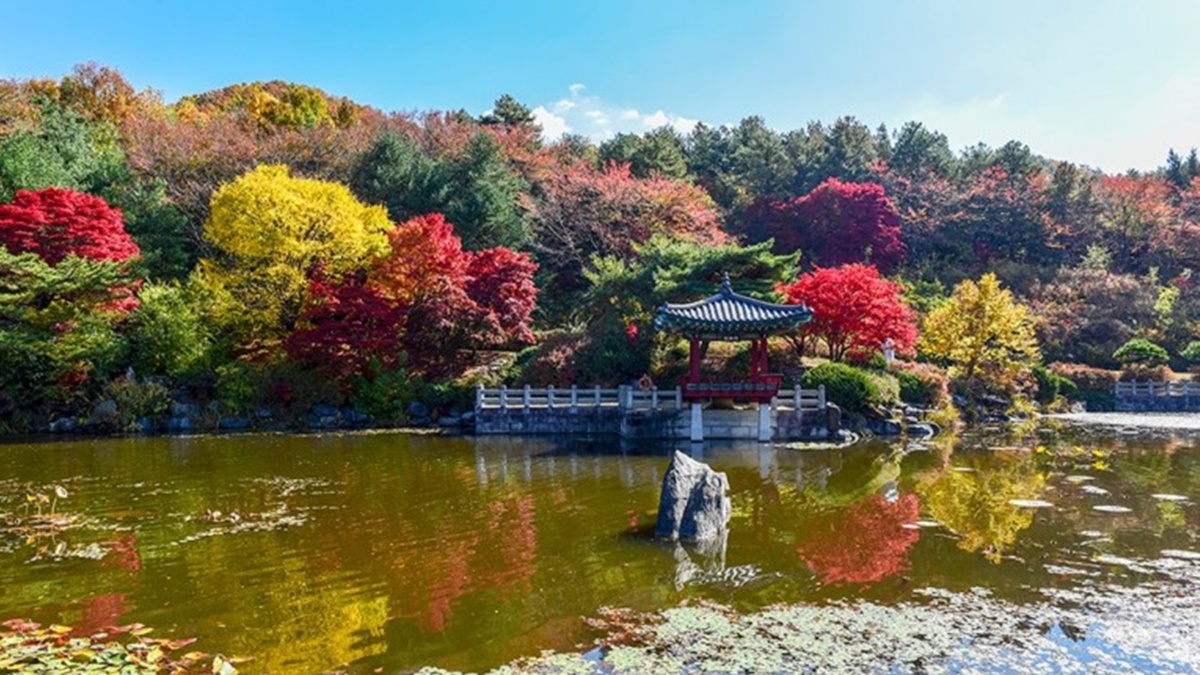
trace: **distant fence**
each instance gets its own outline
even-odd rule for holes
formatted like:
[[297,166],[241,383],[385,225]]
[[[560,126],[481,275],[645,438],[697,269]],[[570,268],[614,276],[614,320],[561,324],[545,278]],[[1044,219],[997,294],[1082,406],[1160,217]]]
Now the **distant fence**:
[[1200,383],[1184,382],[1138,382],[1117,382],[1114,387],[1115,409],[1119,412],[1200,412]]
[[1116,382],[1114,393],[1117,398],[1141,396],[1200,396],[1200,383],[1186,382]]
[[[535,408],[542,409],[614,408],[622,410],[682,410],[686,405],[679,387],[667,390],[642,390],[627,386],[606,389],[601,387],[581,388],[574,386],[567,388],[556,388],[552,386],[544,388],[485,388],[481,386],[476,391],[476,409],[527,410]],[[825,390],[823,385],[816,389],[781,390],[772,403],[773,408],[783,407],[798,410],[824,410],[826,406]]]

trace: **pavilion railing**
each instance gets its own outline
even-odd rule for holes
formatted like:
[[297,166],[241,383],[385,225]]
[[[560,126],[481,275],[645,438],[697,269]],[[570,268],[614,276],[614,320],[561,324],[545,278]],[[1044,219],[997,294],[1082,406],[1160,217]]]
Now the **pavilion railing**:
[[[643,390],[628,386],[613,388],[581,388],[574,385],[570,387],[522,388],[485,388],[481,386],[476,390],[476,409],[498,409],[505,410],[607,408],[626,410],[680,410],[687,406],[680,388]],[[823,411],[826,406],[824,385],[816,389],[803,389],[781,390],[771,403],[772,408]]]
[[1116,397],[1141,396],[1200,396],[1200,383],[1186,382],[1156,382],[1150,381],[1144,382],[1131,381],[1127,382],[1116,382],[1114,392]]

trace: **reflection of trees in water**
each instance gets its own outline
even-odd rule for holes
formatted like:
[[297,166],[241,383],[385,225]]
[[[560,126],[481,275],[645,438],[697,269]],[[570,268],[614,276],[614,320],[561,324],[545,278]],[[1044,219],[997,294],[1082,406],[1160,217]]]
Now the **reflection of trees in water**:
[[917,530],[902,527],[907,523],[912,523],[919,518],[920,504],[916,495],[908,494],[891,501],[880,495],[872,495],[852,504],[828,519],[815,534],[798,545],[796,551],[825,584],[844,583],[874,583],[907,570],[909,566],[909,552],[920,536]]
[[977,466],[974,472],[941,471],[927,474],[917,481],[916,489],[928,514],[948,527],[959,536],[958,547],[969,552],[981,552],[988,561],[999,563],[1004,553],[1013,547],[1020,532],[1032,524],[1034,517],[1033,510],[1010,505],[1009,500],[1038,498],[1045,486],[1045,478],[1027,458],[1014,456],[986,466]]

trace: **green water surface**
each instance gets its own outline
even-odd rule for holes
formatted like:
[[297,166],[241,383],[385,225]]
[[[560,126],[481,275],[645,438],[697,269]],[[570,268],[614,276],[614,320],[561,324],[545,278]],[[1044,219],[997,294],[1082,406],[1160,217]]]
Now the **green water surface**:
[[[593,637],[583,620],[604,605],[653,611],[699,595],[749,611],[776,603],[864,598],[883,603],[913,600],[917,588],[986,589],[1005,601],[1024,602],[1044,588],[1088,584],[1138,584],[1144,577],[1119,561],[1200,552],[1200,453],[1194,439],[1044,430],[1017,439],[1003,434],[977,434],[923,448],[873,442],[838,451],[801,450],[763,444],[684,447],[730,477],[734,514],[726,543],[696,551],[652,540],[659,487],[673,445],[626,445],[615,439],[456,438],[402,434],[286,435],[11,442],[0,445],[0,540],[0,620],[19,617],[95,630],[111,624],[142,622],[164,637],[196,636],[196,649],[253,658],[240,668],[249,673],[404,672],[429,664],[456,669],[482,670],[546,649],[577,650]],[[72,520],[59,532],[21,530],[38,507],[27,495],[51,494],[55,485],[67,490],[52,508]],[[1042,500],[1053,507],[1013,506],[1012,500]]]

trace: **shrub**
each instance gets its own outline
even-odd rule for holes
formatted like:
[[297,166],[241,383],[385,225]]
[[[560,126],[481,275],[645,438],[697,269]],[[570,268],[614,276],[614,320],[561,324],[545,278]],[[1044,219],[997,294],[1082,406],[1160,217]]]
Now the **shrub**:
[[1060,396],[1067,398],[1074,398],[1078,392],[1078,388],[1074,382],[1044,366],[1038,365],[1033,368],[1032,372],[1037,383],[1037,400],[1041,403],[1050,403]]
[[111,422],[115,431],[131,431],[138,429],[138,420],[144,417],[156,417],[166,414],[170,406],[169,390],[164,386],[152,381],[139,381],[123,377],[111,381],[103,388],[102,398],[111,400],[116,403],[117,417]]
[[1191,364],[1195,364],[1200,363],[1200,341],[1190,341],[1179,354]]
[[1133,338],[1126,342],[1113,353],[1113,358],[1127,367],[1152,367],[1164,364],[1169,360],[1169,354],[1163,347],[1143,338]]
[[374,422],[385,424],[395,424],[404,421],[407,404],[415,398],[418,385],[410,379],[407,372],[403,368],[389,371],[381,371],[377,361],[368,367],[368,375],[356,378],[353,385],[353,393],[350,400],[354,407],[371,417]]
[[214,342],[208,324],[201,314],[202,302],[192,287],[173,283],[147,284],[139,294],[140,306],[130,317],[129,340],[133,365],[140,374],[164,375],[173,378],[180,378],[202,374],[207,371]]
[[1049,365],[1049,370],[1058,375],[1068,379],[1076,385],[1077,390],[1073,397],[1085,404],[1090,411],[1110,410],[1114,408],[1113,388],[1122,373],[1114,371],[1081,364],[1061,363],[1056,362]]
[[937,407],[949,398],[949,378],[945,370],[933,364],[896,361],[893,365],[893,371],[899,383],[899,394],[902,401],[912,404]]
[[836,362],[826,362],[806,372],[802,378],[801,383],[804,388],[814,389],[824,384],[827,400],[836,404],[847,411],[862,412],[886,402],[886,396],[893,396],[893,391],[881,392],[880,385],[887,387],[894,387],[894,391],[898,391],[899,385],[894,377],[888,376],[880,377],[855,367]]

